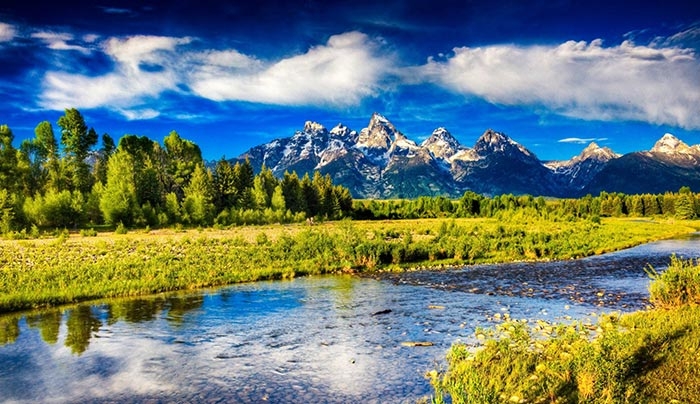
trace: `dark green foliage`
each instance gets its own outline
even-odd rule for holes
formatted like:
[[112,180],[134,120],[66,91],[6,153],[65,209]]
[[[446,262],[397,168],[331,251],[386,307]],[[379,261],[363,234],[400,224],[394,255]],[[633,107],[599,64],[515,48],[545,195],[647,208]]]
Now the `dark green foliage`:
[[88,156],[90,149],[98,142],[98,136],[94,129],[88,129],[82,114],[75,108],[65,109],[65,114],[59,118],[58,125],[61,129],[61,141],[66,158],[68,177],[70,179],[71,189],[83,192],[88,192],[92,186],[92,182],[90,174],[90,168],[85,160]]
[[6,125],[0,125],[0,188],[9,190],[13,192],[17,189],[17,169],[18,165],[16,149],[13,147],[12,142],[14,138],[14,135],[10,128]]

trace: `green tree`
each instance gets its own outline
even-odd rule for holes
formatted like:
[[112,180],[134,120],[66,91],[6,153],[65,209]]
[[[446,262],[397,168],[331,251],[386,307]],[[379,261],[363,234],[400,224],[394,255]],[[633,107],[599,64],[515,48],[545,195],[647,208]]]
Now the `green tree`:
[[98,136],[94,129],[89,130],[81,113],[75,108],[65,109],[65,114],[59,118],[57,123],[61,129],[61,141],[64,147],[64,151],[67,162],[72,188],[84,192],[88,192],[92,186],[90,174],[90,168],[86,160],[92,147],[98,142]]
[[101,141],[102,145],[99,151],[97,160],[95,164],[94,170],[94,174],[96,182],[100,182],[103,184],[105,184],[107,180],[107,164],[109,159],[116,149],[115,143],[113,139],[109,134],[106,133],[102,135]]
[[200,148],[194,142],[181,138],[177,131],[172,131],[169,135],[164,138],[165,153],[167,170],[166,192],[175,192],[179,199],[184,196],[184,188],[188,184],[196,166],[203,162]]
[[158,154],[160,150],[158,143],[144,136],[126,135],[119,140],[119,144],[117,150],[127,153],[133,161],[134,179],[136,190],[136,198],[138,206],[148,205],[156,207],[162,206],[164,201],[164,196],[163,185],[159,172],[163,172],[163,167],[158,166]]
[[207,225],[212,223],[214,212],[212,175],[210,171],[204,168],[203,164],[199,164],[195,168],[190,182],[184,191],[183,210],[187,215],[187,219],[191,224],[202,225]]
[[85,202],[80,192],[76,191],[72,192],[67,190],[57,191],[50,189],[43,196],[37,193],[34,197],[27,198],[24,202],[23,209],[24,213],[31,222],[41,227],[67,227],[71,226],[75,227],[82,223],[84,218],[84,206]]
[[641,195],[633,195],[628,198],[630,201],[630,215],[640,217],[645,215],[645,211],[644,200]]
[[683,193],[679,193],[675,201],[674,210],[675,208],[675,215],[677,218],[686,220],[690,219],[694,219],[696,216],[694,202],[694,198],[690,192]]
[[304,201],[305,210],[307,217],[313,217],[319,215],[321,212],[321,191],[322,193],[320,175],[318,171],[314,175],[314,180],[312,181],[307,172],[300,181],[301,191]]
[[107,223],[113,225],[121,223],[127,226],[132,225],[136,216],[137,204],[135,180],[134,179],[133,161],[130,155],[123,151],[118,151],[108,160],[107,181],[100,200],[100,208]]
[[11,231],[13,227],[13,223],[15,218],[15,203],[14,196],[6,189],[0,187],[0,234],[5,234]]
[[281,184],[286,206],[292,213],[303,212],[306,210],[304,197],[302,193],[299,178],[295,171],[291,173],[285,171]]
[[255,202],[253,198],[253,193],[254,179],[255,177],[253,169],[248,159],[247,159],[242,163],[236,163],[233,168],[234,185],[238,194],[237,207],[244,209],[251,209],[255,208]]
[[271,200],[271,206],[274,211],[285,211],[286,209],[285,201],[282,186],[278,184],[275,188]]
[[12,143],[14,139],[14,135],[11,129],[6,125],[0,125],[0,188],[2,188],[15,192],[17,188],[17,169],[18,163],[17,156],[17,152]]
[[236,182],[233,168],[229,162],[223,158],[218,161],[214,169],[213,176],[213,181],[214,203],[218,211],[222,211],[230,208],[236,206],[238,197],[238,191],[236,187]]

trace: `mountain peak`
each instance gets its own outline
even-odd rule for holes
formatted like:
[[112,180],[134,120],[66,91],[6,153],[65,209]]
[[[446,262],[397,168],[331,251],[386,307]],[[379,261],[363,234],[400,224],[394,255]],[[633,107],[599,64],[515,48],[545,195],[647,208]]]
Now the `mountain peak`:
[[448,130],[443,127],[439,127],[432,132],[431,136],[421,143],[421,147],[427,148],[432,155],[438,158],[448,159],[449,158],[458,152],[461,147],[460,143],[452,136]]
[[[513,147],[515,147],[522,150],[524,148],[504,134],[493,130],[494,129],[488,129],[480,136],[475,145],[475,150],[480,153],[504,152]],[[525,153],[529,155],[529,152]]]
[[324,126],[319,123],[311,121],[306,121],[304,127],[303,132],[310,133],[316,133],[325,131],[326,129]]
[[337,137],[346,137],[350,136],[353,132],[350,128],[341,123],[340,123],[330,130],[330,134]]
[[574,160],[581,161],[592,158],[603,162],[611,160],[620,156],[615,153],[608,147],[600,147],[596,142],[591,142],[581,153],[581,154],[574,158]]
[[658,140],[650,151],[652,152],[668,154],[682,153],[686,153],[690,151],[690,147],[679,139],[670,133],[666,133]]
[[404,139],[406,137],[397,130],[393,124],[386,118],[380,114],[375,112],[372,116],[367,127],[361,130],[357,142],[357,146],[361,148],[370,149],[377,149],[388,150],[394,140]]

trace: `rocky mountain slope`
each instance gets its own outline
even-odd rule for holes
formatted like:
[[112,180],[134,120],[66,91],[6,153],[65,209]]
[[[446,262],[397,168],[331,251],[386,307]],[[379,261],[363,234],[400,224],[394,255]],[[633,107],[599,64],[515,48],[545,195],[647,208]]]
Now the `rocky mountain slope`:
[[355,198],[408,198],[426,195],[439,195],[458,196],[467,190],[488,195],[508,193],[564,197],[574,197],[603,191],[633,193],[676,191],[683,185],[700,190],[700,145],[689,146],[670,134],[664,135],[651,150],[620,155],[592,143],[577,156],[567,161],[542,161],[526,148],[504,134],[489,129],[483,133],[472,148],[463,146],[444,128],[438,128],[421,144],[415,143],[398,130],[387,118],[375,112],[366,127],[357,132],[341,124],[329,130],[316,122],[306,122],[304,128],[290,137],[278,139],[250,149],[235,160],[249,159],[256,171],[264,165],[281,177],[285,171],[295,171],[301,175],[317,170],[332,177],[334,182],[349,188]]

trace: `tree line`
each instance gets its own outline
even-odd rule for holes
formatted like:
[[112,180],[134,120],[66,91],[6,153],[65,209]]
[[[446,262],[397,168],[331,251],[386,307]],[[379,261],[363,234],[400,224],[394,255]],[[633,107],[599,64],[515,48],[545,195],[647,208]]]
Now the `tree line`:
[[467,190],[459,200],[452,200],[444,196],[430,197],[422,197],[412,200],[358,200],[354,202],[353,217],[363,219],[404,219],[427,218],[465,218],[474,217],[489,218],[496,217],[504,213],[522,210],[546,218],[572,219],[576,218],[593,219],[603,217],[647,217],[662,216],[689,219],[700,217],[700,194],[694,193],[687,187],[683,187],[677,192],[668,192],[661,194],[652,194],[630,195],[619,193],[602,192],[597,196],[588,195],[582,198],[570,199],[546,199],[540,196],[506,194],[489,197]]
[[34,138],[24,140],[17,150],[13,145],[14,135],[8,125],[0,125],[0,233],[4,234],[22,229],[55,228],[80,228],[102,225],[135,227],[180,225],[199,226],[270,223],[300,221],[313,217],[336,219],[349,215],[352,208],[352,198],[348,189],[333,184],[330,176],[306,175],[300,178],[295,172],[285,174],[280,180],[265,166],[257,175],[248,161],[233,164],[223,158],[210,168],[205,164],[199,146],[174,131],[165,137],[162,144],[147,137],[127,134],[116,141],[108,134],[98,135],[94,128],[89,128],[80,112],[73,107],[58,119],[59,137],[50,122],[44,121],[36,125]]

